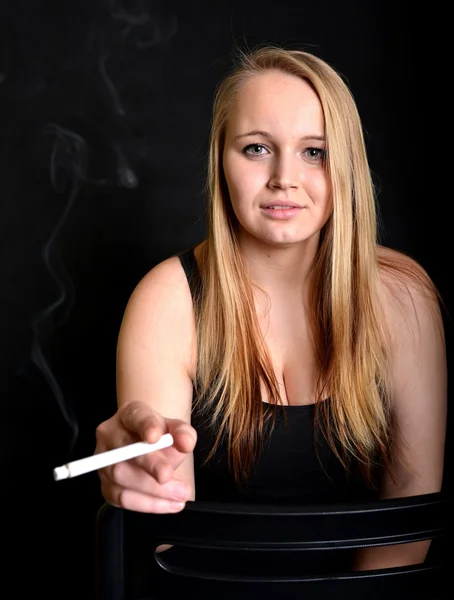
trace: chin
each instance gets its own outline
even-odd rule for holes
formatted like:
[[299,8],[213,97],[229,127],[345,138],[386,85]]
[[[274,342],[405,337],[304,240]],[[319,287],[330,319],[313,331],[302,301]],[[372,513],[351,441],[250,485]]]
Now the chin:
[[262,240],[265,244],[276,249],[284,249],[297,247],[303,244],[307,239],[303,238],[269,239],[270,238]]
[[301,244],[311,239],[317,232],[294,232],[292,233],[283,231],[285,232],[275,232],[271,235],[263,236],[263,241],[267,242],[273,245],[282,246],[292,246]]
[[282,230],[266,230],[264,231],[259,229],[249,230],[242,228],[239,233],[240,238],[249,245],[264,245],[276,249],[284,249],[296,247],[303,245],[316,237],[318,241],[319,231],[293,231],[293,232]]

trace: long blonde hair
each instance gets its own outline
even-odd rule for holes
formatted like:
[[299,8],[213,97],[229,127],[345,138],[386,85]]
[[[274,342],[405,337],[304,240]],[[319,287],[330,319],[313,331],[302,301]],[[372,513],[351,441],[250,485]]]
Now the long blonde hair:
[[[379,259],[377,255],[377,229],[374,191],[367,159],[360,118],[350,91],[339,74],[321,59],[304,51],[286,50],[276,47],[265,47],[248,54],[241,54],[238,64],[217,89],[214,104],[208,167],[209,234],[201,253],[200,265],[203,289],[196,307],[198,350],[196,408],[208,415],[218,432],[210,457],[223,438],[228,440],[230,464],[237,481],[246,478],[261,449],[265,419],[261,396],[261,385],[266,391],[271,404],[280,404],[279,388],[256,316],[252,287],[242,260],[235,231],[235,218],[231,209],[222,167],[222,155],[226,124],[234,105],[236,94],[247,79],[268,69],[276,69],[303,79],[311,85],[319,97],[324,112],[327,155],[326,167],[331,186],[333,211],[322,231],[318,254],[313,266],[311,294],[312,324],[319,369],[319,381],[316,405],[316,420],[335,454],[347,469],[352,458],[358,461],[367,480],[372,484],[376,464],[389,465],[389,449],[392,445],[393,427],[387,380],[389,344],[379,301]],[[329,392],[330,402],[320,402]]]

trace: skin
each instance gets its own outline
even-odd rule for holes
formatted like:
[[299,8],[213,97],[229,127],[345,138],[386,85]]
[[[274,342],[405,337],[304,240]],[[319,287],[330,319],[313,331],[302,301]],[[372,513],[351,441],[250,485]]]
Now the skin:
[[[308,334],[307,301],[308,273],[316,252],[320,231],[332,211],[329,184],[323,164],[324,134],[323,112],[318,98],[308,84],[297,78],[274,70],[249,79],[239,92],[233,112],[227,124],[223,166],[234,212],[238,220],[238,235],[241,251],[252,281],[257,286],[256,301],[257,314],[281,389],[284,404],[309,404],[315,401],[315,354]],[[175,446],[100,471],[102,493],[109,503],[136,511],[164,513],[182,510],[185,502],[196,498],[192,452],[198,435],[191,425],[192,385],[196,369],[196,343],[193,304],[187,280],[178,258],[173,257],[164,261],[151,270],[136,287],[126,308],[118,339],[117,364],[118,413],[98,427],[96,452],[100,452],[141,439],[154,443],[166,430],[174,435]],[[385,479],[382,497],[398,497],[437,491],[441,489],[446,421],[446,362],[441,317],[435,302],[415,286],[407,287],[382,274],[382,300],[393,337],[392,352],[392,390],[399,428],[396,449],[401,448],[413,467],[412,472],[398,462],[398,483]],[[429,546],[425,543],[364,551],[358,558],[357,569],[374,568],[422,561]],[[278,219],[262,206],[282,200],[302,206],[291,217]],[[382,249],[384,253],[395,255],[394,250]]]

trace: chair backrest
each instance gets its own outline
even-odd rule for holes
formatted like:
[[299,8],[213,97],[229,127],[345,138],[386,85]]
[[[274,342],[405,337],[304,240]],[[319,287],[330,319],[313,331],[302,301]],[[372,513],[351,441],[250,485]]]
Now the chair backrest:
[[[265,599],[263,598],[334,599],[439,600],[446,598],[447,526],[448,499],[438,493],[404,498],[349,504],[292,507],[189,502],[181,513],[160,515],[138,513],[104,505],[99,511],[97,521],[97,600],[138,600],[173,599],[182,594],[198,594],[198,598]],[[345,571],[341,561],[332,558],[361,547],[389,545],[432,539],[431,550],[424,564],[370,571]],[[319,558],[326,555],[323,572],[310,569],[311,557]],[[172,550],[156,553],[155,548],[162,544],[173,544]]]

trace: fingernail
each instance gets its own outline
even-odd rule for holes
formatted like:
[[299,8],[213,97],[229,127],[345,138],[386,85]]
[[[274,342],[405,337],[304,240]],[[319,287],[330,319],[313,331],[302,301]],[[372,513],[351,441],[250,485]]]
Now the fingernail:
[[154,430],[147,430],[145,433],[144,438],[147,443],[155,443],[160,439],[161,435],[159,432],[153,429]]
[[176,429],[175,428],[174,434],[184,433],[188,435],[195,441],[196,441],[196,436],[195,436],[193,431],[189,430],[189,432],[187,428],[188,427],[182,426]]
[[175,501],[179,502],[183,502],[187,500],[188,494],[187,490],[183,487],[178,487],[173,490],[172,496],[173,495]]
[[177,512],[182,510],[185,506],[185,502],[173,501],[170,504],[170,509],[173,511]]

